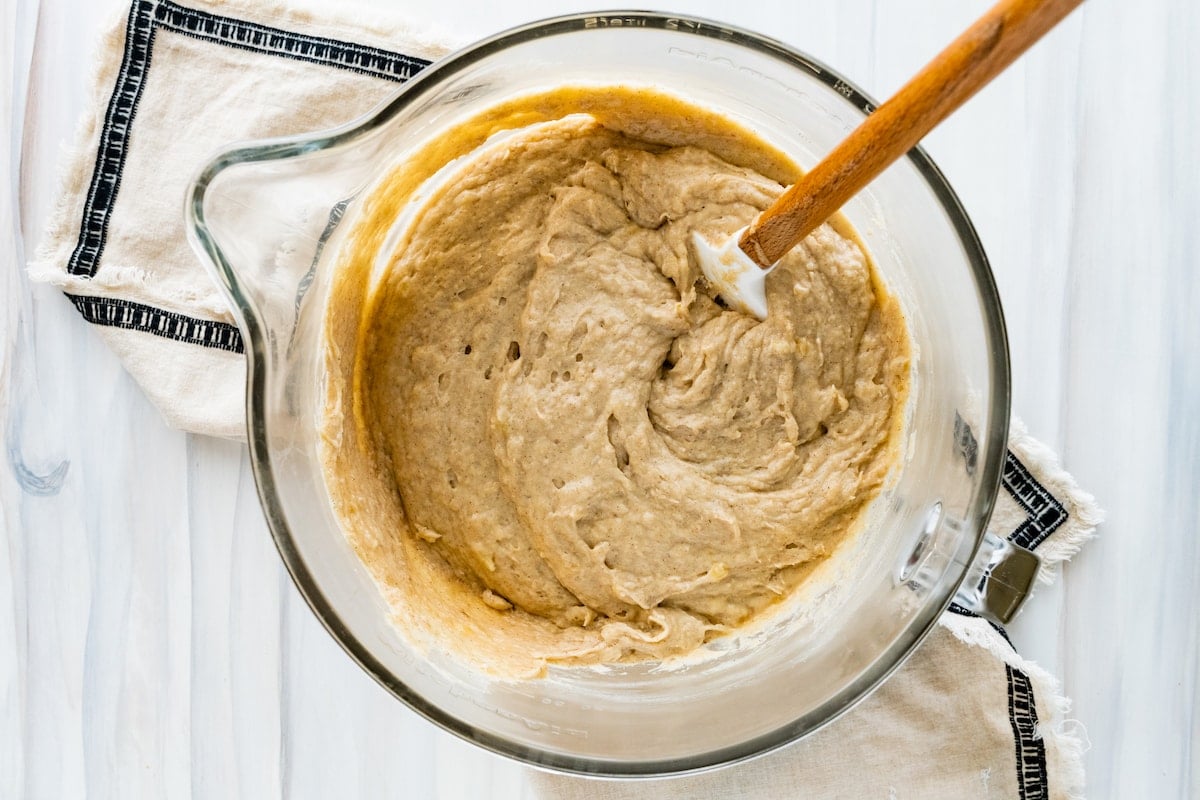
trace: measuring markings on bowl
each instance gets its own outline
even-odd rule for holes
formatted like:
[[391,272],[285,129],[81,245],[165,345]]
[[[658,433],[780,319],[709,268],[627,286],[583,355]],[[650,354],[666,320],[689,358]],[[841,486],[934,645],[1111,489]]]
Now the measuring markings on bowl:
[[584,27],[589,29],[598,28],[639,27],[647,27],[647,22],[646,18],[615,16],[617,17],[600,16],[584,18]]
[[712,34],[706,32],[712,31],[716,33],[716,38],[726,41],[732,39],[735,34],[730,29],[697,20],[681,18],[668,18],[664,23],[664,27],[668,30],[681,30],[693,33],[705,32],[707,36]]

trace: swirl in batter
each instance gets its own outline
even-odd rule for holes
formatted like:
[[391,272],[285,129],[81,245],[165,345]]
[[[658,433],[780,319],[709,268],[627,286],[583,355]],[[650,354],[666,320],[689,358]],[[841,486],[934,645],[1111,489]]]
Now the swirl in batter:
[[[780,183],[744,165],[767,146],[732,124],[642,91],[623,125],[594,112],[541,121],[477,148],[417,209],[385,275],[369,295],[335,291],[330,308],[331,346],[351,330],[354,370],[331,369],[334,402],[326,471],[342,524],[404,620],[420,617],[429,634],[456,649],[490,652],[529,671],[546,662],[593,663],[683,654],[744,623],[789,593],[846,538],[889,474],[907,390],[910,350],[904,319],[844,222],[822,225],[767,278],[769,315],[765,322],[728,310],[708,292],[687,240],[695,229],[715,240],[746,224],[782,191]],[[704,120],[708,147],[687,144],[688,113]],[[352,442],[340,435],[346,396],[358,426]]]

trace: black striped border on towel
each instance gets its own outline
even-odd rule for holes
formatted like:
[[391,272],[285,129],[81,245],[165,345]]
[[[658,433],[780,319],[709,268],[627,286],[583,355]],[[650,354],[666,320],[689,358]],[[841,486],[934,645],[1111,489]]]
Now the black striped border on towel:
[[[68,273],[90,279],[97,273],[106,244],[109,222],[119,191],[137,109],[151,65],[156,32],[166,30],[224,46],[346,70],[399,83],[408,80],[431,62],[424,59],[348,42],[302,34],[189,8],[167,0],[134,0],[127,19],[125,49],[115,85],[106,110],[95,163],[83,211],[79,238],[66,266]],[[133,330],[215,349],[243,353],[245,345],[235,325],[197,318],[122,299],[67,295],[89,323]]]
[[156,308],[145,304],[112,298],[66,294],[87,322],[98,325],[152,333],[163,338],[235,353],[244,353],[244,342],[240,331],[236,326],[229,323],[200,319]]
[[[1009,716],[1015,744],[1016,764],[1020,800],[1044,800],[1050,795],[1044,743],[1037,730],[1038,720],[1032,684],[1027,674],[1006,665]],[[1007,537],[1015,544],[1033,551],[1068,520],[1068,512],[1061,502],[1045,489],[1016,455],[1007,451],[1000,486],[1026,512],[1026,519]],[[971,471],[978,449],[977,443],[968,425],[960,417],[956,421],[956,439],[960,453]],[[953,602],[948,612],[974,618],[979,615]],[[1003,627],[989,621],[993,627],[1012,647],[1012,643]]]

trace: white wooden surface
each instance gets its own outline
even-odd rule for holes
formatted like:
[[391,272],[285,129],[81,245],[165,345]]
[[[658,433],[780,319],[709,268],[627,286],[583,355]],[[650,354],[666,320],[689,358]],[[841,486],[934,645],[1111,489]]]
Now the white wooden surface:
[[[56,158],[80,110],[91,42],[113,2],[0,0],[0,105],[10,137],[0,159],[0,412],[5,458],[0,473],[0,797],[310,797],[517,798],[530,796],[524,769],[458,742],[391,700],[342,654],[309,613],[279,565],[258,508],[243,447],[168,431],[97,337],[56,290],[30,284],[19,268],[43,229],[53,190]],[[1061,675],[1092,744],[1086,757],[1091,798],[1200,798],[1200,544],[1200,155],[1200,6],[1193,0],[1089,0],[1086,7],[933,135],[926,145],[959,192],[991,256],[1009,321],[1017,411],[1109,512],[1101,537],[1067,567],[1062,583],[1036,596],[1012,631],[1018,647]],[[733,21],[789,41],[833,65],[881,98],[985,7],[987,0],[794,0],[754,3],[674,0],[660,7]],[[443,0],[410,6],[413,20],[472,38],[530,18],[589,7],[588,2]]]

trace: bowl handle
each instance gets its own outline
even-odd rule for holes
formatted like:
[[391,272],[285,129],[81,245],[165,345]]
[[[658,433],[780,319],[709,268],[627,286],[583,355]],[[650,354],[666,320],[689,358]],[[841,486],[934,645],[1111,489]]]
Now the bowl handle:
[[1034,553],[988,531],[972,565],[955,598],[955,602],[972,612],[1001,625],[1006,624],[1014,617],[1030,593],[1040,567],[1040,557]]

